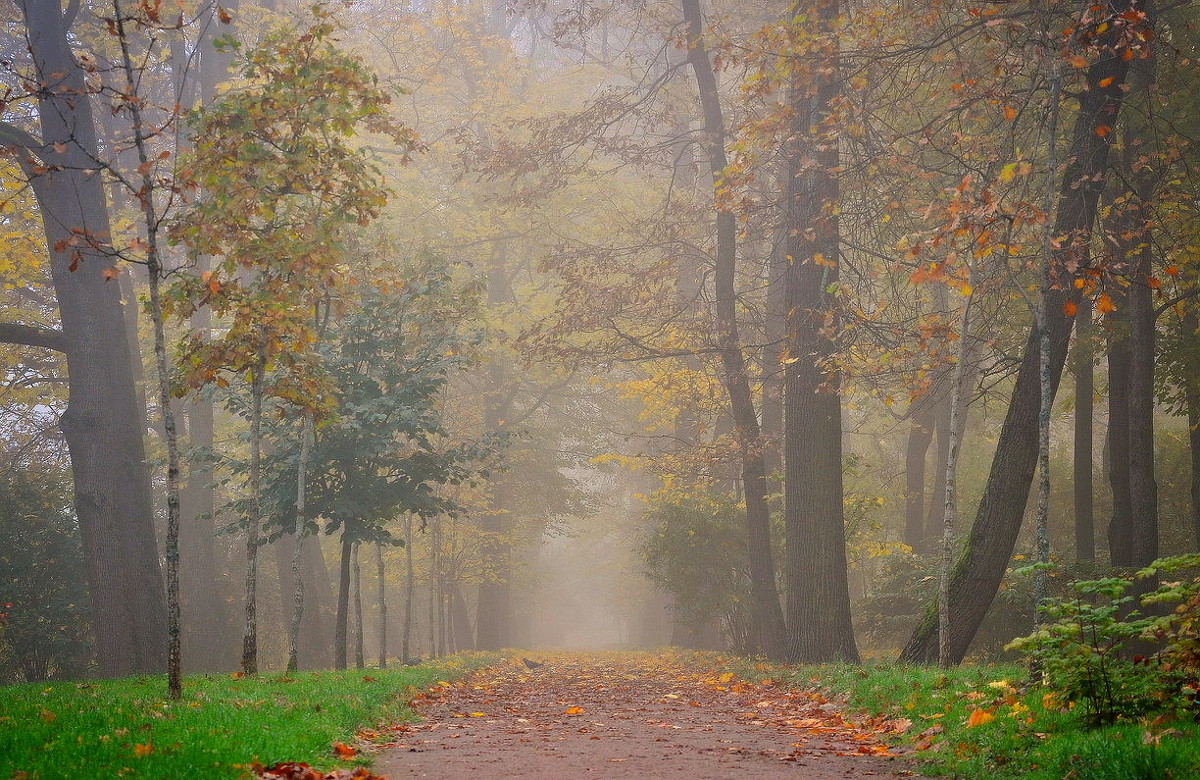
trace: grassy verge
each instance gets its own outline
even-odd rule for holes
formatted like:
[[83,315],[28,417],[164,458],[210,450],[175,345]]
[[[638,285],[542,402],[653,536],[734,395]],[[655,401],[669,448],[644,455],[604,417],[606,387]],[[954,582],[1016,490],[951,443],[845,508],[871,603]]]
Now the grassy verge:
[[246,777],[252,762],[302,761],[323,769],[354,764],[338,761],[332,750],[333,742],[352,742],[359,729],[413,718],[407,705],[415,689],[433,686],[494,662],[496,657],[483,654],[463,654],[434,663],[400,669],[304,672],[292,676],[264,675],[251,679],[232,676],[194,676],[186,679],[183,700],[167,701],[165,677],[158,676],[89,682],[19,685],[0,688],[0,778],[32,779],[101,777],[196,778]]
[[844,695],[849,709],[908,728],[895,739],[914,753],[924,773],[951,777],[1096,780],[1154,780],[1200,778],[1200,731],[1195,723],[1130,721],[1102,728],[1087,728],[1079,712],[1062,706],[1043,686],[1027,686],[1025,669],[1014,666],[967,666],[947,671],[926,667],[826,665],[777,672],[780,680],[797,687],[817,686]]

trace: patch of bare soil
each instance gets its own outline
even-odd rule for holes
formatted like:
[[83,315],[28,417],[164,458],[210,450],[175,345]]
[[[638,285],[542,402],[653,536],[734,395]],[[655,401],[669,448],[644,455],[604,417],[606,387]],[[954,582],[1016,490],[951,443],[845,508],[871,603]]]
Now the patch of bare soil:
[[464,681],[418,697],[416,704],[425,722],[394,727],[372,771],[387,778],[573,778],[583,776],[615,778],[783,778],[823,780],[864,777],[891,778],[910,776],[905,759],[892,753],[882,740],[887,732],[906,729],[908,724],[890,720],[870,724],[851,721],[819,693],[784,689],[770,681],[740,681],[727,674],[698,671],[673,656],[654,654],[610,654],[538,656],[543,665],[530,669],[520,659],[476,673]]

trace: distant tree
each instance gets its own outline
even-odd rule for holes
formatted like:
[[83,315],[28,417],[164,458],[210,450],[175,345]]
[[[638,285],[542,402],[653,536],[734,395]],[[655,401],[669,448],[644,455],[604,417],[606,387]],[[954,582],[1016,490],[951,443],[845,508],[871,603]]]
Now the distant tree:
[[79,525],[70,506],[69,475],[62,472],[29,469],[0,478],[0,680],[29,682],[85,676],[93,650],[91,612],[88,606],[86,579]]
[[741,508],[726,495],[680,496],[664,491],[651,499],[645,515],[646,524],[639,550],[648,577],[673,597],[676,623],[687,628],[691,637],[703,637],[710,627],[720,626],[733,647],[746,653],[753,650],[747,646],[745,603],[749,583]]

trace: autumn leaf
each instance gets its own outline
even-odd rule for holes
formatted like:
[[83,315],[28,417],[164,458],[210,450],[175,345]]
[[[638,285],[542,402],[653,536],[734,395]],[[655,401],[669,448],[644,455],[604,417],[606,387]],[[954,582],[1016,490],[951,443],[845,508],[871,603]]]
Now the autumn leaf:
[[217,7],[218,18],[222,24],[230,24],[232,21],[232,16],[226,9],[218,5]]
[[571,715],[575,715],[580,714],[584,712],[584,708],[577,706],[573,706],[565,710],[564,714]]
[[134,749],[134,756],[140,758],[153,753],[154,749],[152,743],[148,743],[144,744],[135,744]]
[[1063,314],[1070,317],[1077,315],[1078,307],[1076,303],[1069,301],[1063,304]]
[[966,724],[968,728],[976,727],[985,724],[994,720],[996,716],[992,713],[988,711],[980,709],[973,709],[968,719]]
[[1107,293],[1102,293],[1097,299],[1095,307],[1098,312],[1103,313],[1110,313],[1116,310],[1116,307]]
[[1010,106],[1006,105],[1004,108],[1004,115],[1007,121],[1013,122],[1017,117],[1017,113],[1016,109]]
[[332,748],[335,756],[342,760],[346,760],[355,756],[358,751],[354,748],[342,742],[334,742]]

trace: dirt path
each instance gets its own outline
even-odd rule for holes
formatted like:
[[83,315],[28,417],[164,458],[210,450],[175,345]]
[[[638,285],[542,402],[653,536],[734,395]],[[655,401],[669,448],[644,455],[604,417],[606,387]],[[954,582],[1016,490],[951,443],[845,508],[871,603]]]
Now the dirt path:
[[836,705],[815,694],[786,690],[764,681],[738,682],[729,675],[701,673],[663,655],[615,653],[611,654],[537,656],[545,665],[529,670],[519,658],[418,698],[417,705],[426,722],[394,728],[392,741],[377,759],[373,771],[388,778],[573,778],[583,776],[618,778],[783,778],[823,780],[860,777],[909,777],[904,759],[893,756],[878,737],[903,723],[853,724],[842,717]]

